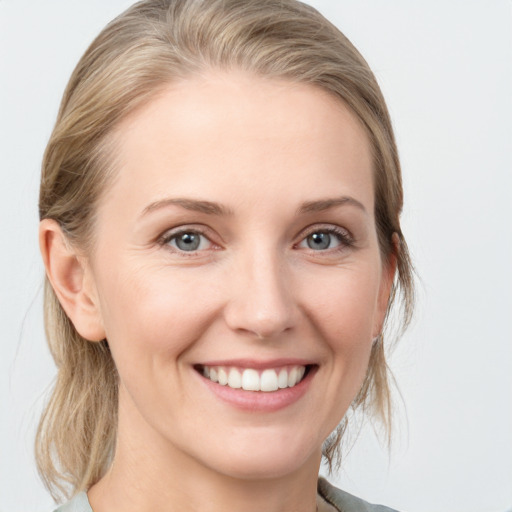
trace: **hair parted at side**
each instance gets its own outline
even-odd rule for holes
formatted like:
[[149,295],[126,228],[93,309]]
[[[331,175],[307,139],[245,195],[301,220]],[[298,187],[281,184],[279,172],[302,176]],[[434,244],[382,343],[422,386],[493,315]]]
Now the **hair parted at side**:
[[[388,111],[376,80],[366,62],[344,35],[313,8],[294,0],[145,0],[136,4],[111,22],[92,43],[73,72],[63,98],[56,123],[43,159],[39,205],[40,219],[51,218],[57,221],[71,244],[86,253],[94,244],[94,226],[96,205],[115,173],[115,148],[109,136],[123,118],[146,103],[168,84],[213,69],[246,71],[262,77],[313,84],[335,95],[353,110],[366,130],[372,147],[374,162],[375,216],[382,258],[397,257],[397,272],[388,310],[393,302],[401,302],[404,328],[410,320],[413,304],[413,270],[399,220],[403,202],[400,165]],[[92,342],[81,337],[61,307],[47,279],[44,299],[46,335],[58,372],[56,383],[40,422],[36,440],[36,456],[40,474],[53,496],[66,498],[93,485],[104,474],[112,460],[116,439],[118,375],[106,341]],[[381,335],[373,346],[366,378],[351,408],[365,410],[389,425],[391,406],[383,339]],[[325,446],[325,456],[331,465],[347,420]]]

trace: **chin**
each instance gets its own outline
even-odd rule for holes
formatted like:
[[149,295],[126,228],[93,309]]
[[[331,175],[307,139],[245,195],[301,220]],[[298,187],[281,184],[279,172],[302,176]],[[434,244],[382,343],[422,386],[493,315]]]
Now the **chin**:
[[210,468],[217,472],[233,478],[245,480],[262,480],[282,478],[308,468],[313,471],[318,472],[321,460],[321,445],[313,449],[309,446],[298,446],[282,443],[278,446],[274,443],[269,443],[262,439],[258,439],[245,446],[241,445],[237,446],[231,445],[228,450],[224,450],[223,457],[216,457],[215,464],[210,464]]

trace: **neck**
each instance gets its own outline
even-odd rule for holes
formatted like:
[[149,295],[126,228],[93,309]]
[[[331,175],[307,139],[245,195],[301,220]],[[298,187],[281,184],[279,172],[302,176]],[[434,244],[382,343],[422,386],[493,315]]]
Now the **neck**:
[[94,512],[142,512],[158,510],[164,512],[233,512],[243,510],[247,512],[314,512],[316,508],[316,490],[318,470],[311,471],[299,470],[289,475],[264,479],[242,479],[220,474],[207,468],[198,468],[197,463],[177,458],[173,464],[163,464],[152,457],[125,465],[124,458],[120,456],[105,477],[89,490],[89,498]]
[[173,445],[157,433],[146,427],[146,432],[141,432],[141,428],[133,429],[133,417],[125,424],[131,427],[126,429],[121,410],[115,460],[107,474],[89,490],[88,497],[95,512],[147,512],[157,510],[164,512],[240,512],[314,512],[316,508],[316,487],[321,454],[315,452],[295,470],[283,475],[246,475],[239,477],[223,473],[202,463]]

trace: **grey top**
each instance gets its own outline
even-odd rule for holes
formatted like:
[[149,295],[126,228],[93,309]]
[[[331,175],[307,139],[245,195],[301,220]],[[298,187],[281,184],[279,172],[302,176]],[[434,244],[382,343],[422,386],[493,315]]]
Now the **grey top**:
[[[320,477],[318,483],[318,492],[322,498],[340,512],[396,512],[395,510],[379,505],[373,505],[333,486],[326,480]],[[93,512],[88,500],[86,492],[82,492],[77,495],[68,503],[58,508],[55,512]]]
[[55,512],[93,512],[88,500],[86,492],[81,492],[72,499],[71,501],[55,510]]
[[335,487],[322,477],[320,477],[317,485],[318,492],[324,499],[326,501],[332,505],[340,512],[397,512],[396,510],[380,505],[371,504]]

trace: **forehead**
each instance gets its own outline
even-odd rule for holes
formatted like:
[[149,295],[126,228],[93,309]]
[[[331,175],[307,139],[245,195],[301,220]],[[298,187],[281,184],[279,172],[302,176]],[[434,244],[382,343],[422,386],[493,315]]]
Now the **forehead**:
[[123,121],[114,134],[118,151],[116,159],[120,174],[112,191],[121,197],[144,201],[159,199],[158,195],[190,195],[207,196],[212,193],[220,195],[219,199],[236,200],[237,194],[263,195],[262,199],[274,197],[268,192],[283,193],[302,201],[311,199],[310,195],[330,196],[340,193],[358,195],[360,200],[372,209],[373,202],[372,158],[367,135],[356,115],[339,99],[314,85],[266,79],[243,73],[219,73],[210,74],[169,85],[151,101]]

